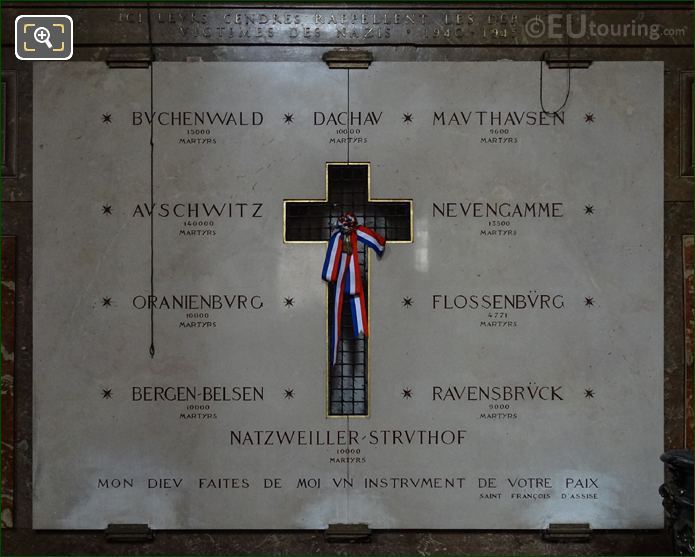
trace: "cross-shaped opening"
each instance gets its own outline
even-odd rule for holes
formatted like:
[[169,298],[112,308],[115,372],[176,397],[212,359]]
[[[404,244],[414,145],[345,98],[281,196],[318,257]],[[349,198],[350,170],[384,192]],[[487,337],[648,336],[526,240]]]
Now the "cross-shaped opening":
[[[412,242],[412,202],[408,200],[375,200],[370,198],[370,163],[328,163],[326,169],[326,198],[322,200],[286,200],[285,205],[285,240],[289,242],[320,242],[328,240],[339,216],[347,212],[353,212],[360,223],[383,236],[389,242]],[[337,361],[328,373],[328,416],[366,416],[369,412],[369,376],[368,339],[354,336],[349,304],[344,304],[341,321],[341,335]],[[360,268],[365,289],[365,303],[369,304],[369,273],[366,249],[361,243],[359,249]],[[328,297],[329,319],[330,323],[334,292],[330,287]]]

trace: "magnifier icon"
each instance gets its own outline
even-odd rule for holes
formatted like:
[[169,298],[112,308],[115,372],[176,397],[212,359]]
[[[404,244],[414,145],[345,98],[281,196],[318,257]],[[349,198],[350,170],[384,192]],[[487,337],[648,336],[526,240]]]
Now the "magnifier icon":
[[52,44],[50,41],[50,32],[44,27],[39,27],[34,30],[33,36],[38,43],[45,44],[48,48],[52,49]]

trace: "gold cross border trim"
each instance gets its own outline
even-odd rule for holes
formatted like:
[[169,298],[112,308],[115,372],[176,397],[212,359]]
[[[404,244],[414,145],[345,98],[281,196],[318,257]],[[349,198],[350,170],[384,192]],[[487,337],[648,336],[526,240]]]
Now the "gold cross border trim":
[[[328,172],[329,166],[338,165],[367,165],[367,176],[368,202],[408,202],[410,209],[410,240],[401,240],[387,241],[387,244],[409,244],[414,242],[413,199],[389,199],[383,198],[375,199],[371,198],[371,162],[327,162],[325,170],[325,190],[323,199],[283,199],[283,244],[313,244],[320,243],[327,244],[329,240],[307,240],[287,241],[286,236],[286,207],[288,202],[321,202],[326,203],[328,199]],[[329,285],[326,285],[324,306],[325,310],[324,320],[325,324],[326,361],[324,379],[325,387],[324,391],[325,411],[325,418],[330,419],[356,418],[365,419],[371,416],[372,391],[371,386],[371,348],[367,354],[366,370],[367,374],[367,413],[363,415],[330,414],[330,393],[329,324]],[[371,272],[367,276],[367,312],[368,330],[372,332],[371,315]],[[368,248],[366,252],[368,266],[371,265],[371,254]]]
[[330,166],[367,166],[367,184],[368,202],[374,203],[385,202],[399,202],[408,203],[410,208],[410,223],[409,240],[387,240],[387,244],[409,244],[414,242],[414,235],[413,200],[400,198],[372,198],[371,191],[371,162],[327,162],[325,166],[325,171],[324,198],[303,199],[293,198],[283,200],[283,243],[288,244],[307,244],[322,243],[327,244],[329,240],[294,240],[290,241],[286,239],[286,208],[288,202],[324,203],[328,202],[328,178]]

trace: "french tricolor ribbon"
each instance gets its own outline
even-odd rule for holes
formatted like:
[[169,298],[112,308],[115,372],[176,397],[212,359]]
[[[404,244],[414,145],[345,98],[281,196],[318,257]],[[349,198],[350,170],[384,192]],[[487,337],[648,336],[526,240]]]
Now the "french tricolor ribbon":
[[338,218],[336,229],[332,234],[329,241],[322,274],[323,280],[335,284],[332,323],[330,330],[330,361],[331,367],[336,364],[340,335],[342,310],[344,295],[347,294],[351,309],[353,329],[355,336],[363,333],[366,338],[368,334],[367,313],[359,263],[358,241],[372,249],[380,256],[385,252],[385,239],[371,229],[358,224],[355,216],[351,213],[347,213]]

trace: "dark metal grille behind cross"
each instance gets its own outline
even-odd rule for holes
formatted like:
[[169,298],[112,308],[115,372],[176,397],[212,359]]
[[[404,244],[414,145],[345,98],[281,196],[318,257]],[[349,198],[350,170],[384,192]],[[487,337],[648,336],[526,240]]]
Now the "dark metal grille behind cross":
[[[289,241],[315,241],[328,240],[338,217],[345,212],[351,211],[356,215],[358,222],[377,232],[389,241],[411,241],[411,206],[409,202],[395,201],[369,201],[369,165],[360,163],[328,164],[328,202],[286,202],[285,238]],[[344,303],[341,324],[341,337],[336,364],[329,373],[329,415],[366,415],[368,411],[368,376],[368,339],[356,338],[353,331],[349,304]],[[368,270],[365,247],[359,243],[359,256],[366,301],[368,305]],[[333,288],[329,288],[329,320],[333,305]]]

